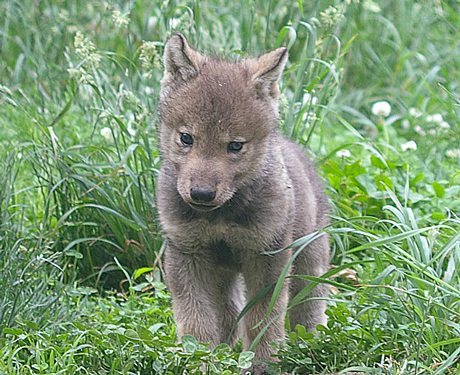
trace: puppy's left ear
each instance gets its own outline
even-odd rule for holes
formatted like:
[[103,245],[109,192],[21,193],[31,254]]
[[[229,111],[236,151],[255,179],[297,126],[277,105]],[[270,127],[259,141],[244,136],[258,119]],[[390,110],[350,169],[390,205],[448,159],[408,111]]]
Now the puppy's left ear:
[[282,47],[260,56],[259,58],[250,60],[248,61],[252,74],[252,78],[259,96],[264,97],[269,97],[276,100],[279,96],[279,90],[278,83],[288,59],[288,52],[286,48]]

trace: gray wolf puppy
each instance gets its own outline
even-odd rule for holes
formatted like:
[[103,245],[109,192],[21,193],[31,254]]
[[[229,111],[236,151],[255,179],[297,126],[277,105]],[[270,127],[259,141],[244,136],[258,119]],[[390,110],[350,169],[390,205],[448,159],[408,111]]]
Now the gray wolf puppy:
[[[172,294],[173,308],[179,335],[191,334],[203,342],[211,342],[215,346],[223,342],[235,343],[241,333],[237,331],[229,338],[232,327],[245,304],[278,278],[292,254],[290,249],[271,255],[263,253],[284,248],[296,240],[328,224],[326,199],[313,167],[300,148],[278,134],[275,129],[278,113],[279,79],[288,58],[287,48],[280,48],[256,58],[234,63],[208,57],[191,48],[183,35],[175,33],[165,44],[164,61],[165,68],[159,103],[159,141],[163,162],[158,182],[157,205],[163,230],[167,240],[165,259],[166,283]],[[268,342],[284,337],[284,312],[290,298],[304,288],[308,282],[294,277],[285,283],[269,320],[280,313],[280,318],[270,325],[255,350],[257,360],[251,370],[254,375],[266,374],[266,365],[258,361],[269,361],[273,351]],[[320,276],[328,270],[329,256],[328,237],[324,235],[306,248],[296,259],[290,274]],[[310,332],[319,324],[326,324],[326,303],[327,285],[321,284],[311,292],[310,297],[319,297],[290,310],[290,325],[303,324]],[[272,293],[267,293],[242,319],[244,347],[248,348],[261,329],[253,327],[266,316]]]

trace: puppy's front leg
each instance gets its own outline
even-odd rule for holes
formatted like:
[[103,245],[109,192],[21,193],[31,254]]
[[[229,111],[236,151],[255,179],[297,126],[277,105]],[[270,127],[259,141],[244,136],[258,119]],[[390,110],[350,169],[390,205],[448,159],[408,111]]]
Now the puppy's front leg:
[[220,268],[198,253],[193,254],[181,252],[170,243],[168,243],[165,254],[166,283],[172,295],[173,309],[179,337],[188,334],[193,335],[198,341],[206,343],[211,342],[212,348],[228,340],[231,329],[241,309],[242,302],[237,289],[241,285],[236,273]]
[[[256,337],[267,324],[270,324],[263,336],[254,350],[255,353],[254,364],[250,370],[253,375],[262,375],[266,374],[266,365],[259,361],[274,361],[271,355],[277,351],[268,344],[273,341],[284,338],[285,334],[284,324],[285,318],[285,311],[287,307],[289,296],[288,280],[285,280],[279,295],[273,309],[264,323],[256,328],[253,328],[265,318],[267,312],[269,307],[273,292],[273,288],[259,301],[248,311],[244,317],[244,347],[247,351]],[[263,255],[259,255],[250,262],[245,262],[243,269],[243,273],[247,288],[247,302],[251,301],[256,295],[272,283],[276,283],[281,274],[284,267],[289,259],[290,252],[284,251],[273,256]]]

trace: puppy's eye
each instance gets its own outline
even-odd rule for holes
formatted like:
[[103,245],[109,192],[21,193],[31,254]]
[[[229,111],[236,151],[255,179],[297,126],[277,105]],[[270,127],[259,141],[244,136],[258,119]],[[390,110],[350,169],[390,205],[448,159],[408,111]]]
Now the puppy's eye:
[[192,146],[193,144],[193,138],[190,134],[186,133],[181,133],[180,136],[181,143],[186,146]]
[[228,145],[228,151],[234,153],[240,152],[242,150],[244,143],[242,142],[230,142]]

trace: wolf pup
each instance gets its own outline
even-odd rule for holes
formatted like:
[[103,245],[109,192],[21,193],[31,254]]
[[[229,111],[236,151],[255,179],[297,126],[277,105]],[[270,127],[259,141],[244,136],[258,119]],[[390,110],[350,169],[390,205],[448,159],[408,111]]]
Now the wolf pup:
[[[292,255],[292,248],[270,255],[265,253],[284,248],[297,239],[325,226],[328,222],[326,198],[314,169],[300,147],[280,136],[275,129],[278,113],[279,79],[288,58],[287,48],[280,48],[256,58],[234,63],[206,56],[191,48],[183,35],[175,33],[165,44],[164,67],[159,107],[159,141],[163,162],[158,182],[157,205],[163,230],[167,240],[165,256],[166,283],[172,295],[173,309],[179,335],[191,334],[202,342],[210,342],[215,346],[223,342],[235,343],[241,333],[236,330],[231,334],[233,326],[245,303],[276,281]],[[284,337],[284,313],[290,299],[308,284],[298,277],[285,281],[278,299],[267,321],[279,316],[267,329],[255,350],[255,363],[251,369],[252,374],[266,374],[266,365],[261,361],[270,361],[274,349],[269,346],[270,342]],[[324,235],[308,246],[296,259],[289,274],[320,276],[327,271],[329,260],[329,238]],[[319,324],[325,324],[327,285],[320,284],[308,295],[314,299],[290,309],[290,325],[302,324],[311,332]],[[266,316],[272,293],[267,294],[244,315],[241,326],[246,350],[263,327],[253,328]]]

